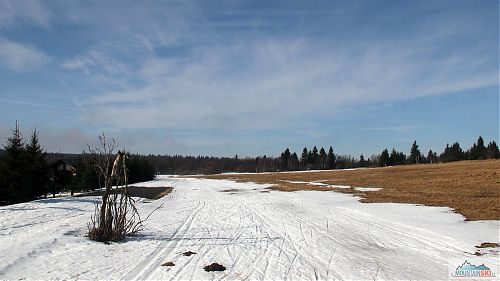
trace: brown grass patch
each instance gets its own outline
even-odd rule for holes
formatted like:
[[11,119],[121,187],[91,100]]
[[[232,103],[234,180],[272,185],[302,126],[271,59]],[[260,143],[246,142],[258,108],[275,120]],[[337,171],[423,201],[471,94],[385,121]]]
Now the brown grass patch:
[[[148,199],[155,200],[163,197],[170,193],[174,189],[171,187],[147,187],[129,186],[128,189],[130,196],[135,197],[147,198]],[[86,193],[78,195],[75,197],[94,196],[101,196],[103,193],[103,191],[93,191],[95,192]],[[121,188],[116,189],[112,189],[112,193],[121,193]]]
[[[282,191],[312,190],[329,191],[334,190],[338,192],[350,193],[362,197],[361,202],[371,203],[380,202],[387,202],[421,204],[431,206],[446,206],[465,216],[467,220],[500,220],[500,179],[499,175],[500,161],[496,160],[485,160],[483,161],[465,161],[442,164],[410,165],[369,169],[324,171],[303,173],[291,173],[287,172],[259,174],[237,174],[202,176],[203,178],[226,179],[245,182],[266,183],[275,185],[270,189]],[[367,192],[352,189],[341,189],[310,185],[303,183],[290,183],[286,181],[302,181],[307,182],[320,181],[325,184],[338,185],[347,185],[353,187],[371,187],[382,188],[382,190]]]

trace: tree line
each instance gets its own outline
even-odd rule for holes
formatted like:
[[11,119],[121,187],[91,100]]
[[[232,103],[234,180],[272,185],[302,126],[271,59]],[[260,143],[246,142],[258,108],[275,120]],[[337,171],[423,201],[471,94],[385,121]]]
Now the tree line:
[[[350,155],[337,154],[331,145],[327,148],[314,146],[310,148],[304,147],[300,155],[287,148],[277,157],[267,155],[241,158],[237,155],[230,157],[189,156],[177,155],[151,155],[127,154],[127,166],[129,170],[129,183],[152,180],[156,174],[211,174],[227,172],[263,172],[342,169],[369,167],[380,167],[397,165],[434,163],[467,160],[500,159],[499,149],[495,141],[491,141],[486,145],[481,135],[476,142],[467,150],[462,149],[459,143],[447,144],[443,152],[439,153],[429,150],[426,155],[420,151],[419,146],[415,140],[411,146],[408,155],[394,148],[390,151],[386,148],[379,154],[374,154],[367,158],[362,154],[356,158]],[[29,140],[24,142],[17,123],[0,154],[0,204],[8,204],[28,201],[50,193],[54,194],[63,191],[82,191],[91,190],[99,186],[98,179],[89,153],[85,152],[78,154],[56,153],[47,153],[40,145],[36,128],[31,134]],[[55,177],[51,172],[51,165],[60,159],[75,168],[76,172],[70,175]]]
[[442,163],[465,160],[500,159],[499,149],[495,141],[491,141],[486,145],[481,135],[469,150],[463,150],[457,141],[451,145],[447,144],[443,152],[439,154],[431,150],[424,156],[415,140],[410,147],[408,155],[401,151],[384,149],[380,154],[374,154],[367,158],[362,154],[357,158],[350,155],[337,154],[331,145],[327,150],[323,147],[318,149],[316,145],[311,148],[304,147],[300,156],[296,153],[287,148],[277,157],[264,155],[262,156],[241,158],[237,155],[233,157],[215,157],[171,155],[151,155],[145,156],[159,174],[210,174],[226,172],[263,172],[340,169],[389,166],[411,164]]
[[32,200],[44,194],[45,194],[48,181],[48,177],[46,171],[47,163],[45,157],[45,153],[41,147],[38,138],[38,132],[35,128],[28,142],[24,142],[20,132],[18,122],[12,131],[12,136],[8,138],[0,157],[0,205],[16,203]]
[[[336,155],[330,145],[328,152],[322,147],[318,150],[316,146],[309,150],[305,146],[300,157],[294,151],[292,154],[288,148],[278,158],[278,163],[273,165],[268,164],[256,167],[256,172],[267,171],[274,171],[319,170],[340,169],[370,167],[379,167],[410,164],[443,163],[456,161],[471,160],[500,159],[500,154],[499,149],[495,141],[490,141],[487,146],[480,135],[478,139],[468,150],[463,150],[457,141],[451,145],[447,144],[443,152],[439,154],[431,150],[425,155],[420,152],[419,146],[415,140],[410,148],[410,152],[407,156],[403,151],[398,151],[394,148],[390,151],[386,148],[379,154],[371,155],[367,160],[362,153],[357,159],[350,155]],[[267,160],[267,162],[272,164],[273,160]]]
[[495,141],[490,141],[486,146],[483,138],[479,136],[477,141],[467,150],[463,150],[458,142],[453,143],[451,146],[447,144],[442,153],[438,154],[430,149],[425,156],[420,150],[415,140],[410,149],[410,153],[407,157],[403,152],[399,152],[394,149],[390,152],[385,148],[380,155],[373,157],[377,159],[378,167],[409,164],[442,163],[466,160],[500,159],[500,154],[499,149]]
[[[28,141],[23,140],[19,127],[17,122],[0,153],[0,205],[13,204],[33,200],[42,196],[46,197],[50,193],[54,194],[66,191],[76,192],[93,190],[99,187],[99,183],[94,164],[89,153],[73,154],[48,153],[41,147],[38,136],[38,131],[34,129]],[[146,157],[138,154],[127,154],[128,180],[130,184],[154,179],[156,170]],[[66,164],[75,169],[65,170],[56,169],[54,163],[60,163],[61,159]]]

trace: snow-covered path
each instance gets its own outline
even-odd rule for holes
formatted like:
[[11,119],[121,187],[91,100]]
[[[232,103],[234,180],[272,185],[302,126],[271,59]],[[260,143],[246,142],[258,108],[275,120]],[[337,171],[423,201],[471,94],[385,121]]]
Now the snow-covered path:
[[[499,242],[498,221],[464,222],[462,216],[452,213],[450,209],[398,204],[362,204],[350,195],[331,192],[308,191],[288,193],[284,192],[262,192],[266,186],[249,183],[236,183],[229,181],[162,177],[158,180],[142,184],[146,186],[174,186],[174,191],[162,199],[150,202],[142,200],[138,207],[146,214],[164,202],[164,207],[153,214],[141,236],[122,243],[103,244],[89,241],[84,236],[88,219],[93,210],[92,199],[71,198],[54,200],[50,199],[0,208],[0,279],[40,278],[45,279],[122,279],[133,280],[154,279],[175,280],[198,279],[320,280],[401,279],[447,279],[449,267],[456,267],[464,261],[477,259],[474,246],[484,242]],[[498,253],[482,256],[481,260],[491,267],[498,274]],[[225,265],[228,269],[223,272],[205,272],[203,267],[214,262]],[[167,261],[175,263],[173,267],[160,266]],[[194,251],[196,255],[182,256],[185,251]]]

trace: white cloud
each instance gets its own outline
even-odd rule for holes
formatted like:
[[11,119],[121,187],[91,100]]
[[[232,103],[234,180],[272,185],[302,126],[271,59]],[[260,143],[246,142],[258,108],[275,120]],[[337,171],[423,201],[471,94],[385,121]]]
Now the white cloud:
[[475,53],[447,56],[436,57],[423,45],[418,45],[416,41],[399,44],[388,43],[375,46],[348,48],[319,46],[302,38],[297,40],[277,40],[271,39],[230,46],[207,46],[194,51],[188,58],[174,59],[153,58],[144,61],[141,68],[132,74],[140,78],[144,86],[129,86],[123,89],[92,96],[83,102],[90,110],[84,119],[118,128],[210,128],[265,129],[293,127],[305,116],[322,114],[333,115],[337,109],[346,106],[359,106],[376,102],[443,94],[498,84],[496,74],[487,68],[470,70],[466,67],[469,61],[481,59],[481,54]]
[[83,71],[88,76],[95,80],[95,82],[116,85],[123,85],[127,79],[131,77],[129,66],[125,63],[113,58],[108,52],[94,48],[90,50],[87,54],[78,56],[74,58],[62,62],[60,66],[64,69],[69,70],[74,70]]
[[50,58],[45,54],[41,51],[31,46],[26,45],[3,38],[0,37],[0,62],[8,66],[11,70],[16,71],[23,71],[38,67],[43,65],[49,62]]
[[2,0],[0,3],[0,28],[9,26],[17,23],[22,22],[28,23],[47,28],[49,24],[51,16],[51,12],[43,5],[39,1],[35,0],[23,0],[19,1],[15,0],[11,1],[7,0]]
[[[355,106],[359,109],[368,104],[464,91],[498,84],[498,71],[492,68],[488,43],[478,42],[478,47],[454,45],[454,38],[461,42],[477,31],[469,22],[475,20],[447,12],[440,12],[428,17],[427,4],[422,19],[408,27],[408,22],[399,20],[403,26],[399,29],[385,33],[373,18],[374,28],[351,22],[351,17],[356,18],[357,9],[332,16],[329,11],[317,20],[305,19],[315,24],[291,31],[265,26],[276,21],[276,15],[260,16],[260,10],[250,18],[239,19],[231,12],[216,8],[217,17],[206,13],[194,2],[179,4],[170,9],[160,5],[148,9],[144,7],[121,5],[110,13],[102,13],[103,8],[81,7],[73,10],[75,22],[107,28],[97,30],[110,35],[82,54],[62,63],[63,69],[84,71],[102,92],[81,97],[82,119],[91,123],[116,128],[197,128],[248,130],[258,129],[297,128],[311,116],[326,115],[334,116],[340,109]],[[401,14],[395,13],[380,20],[388,22]],[[333,28],[326,36],[315,34],[329,28]],[[297,9],[288,14],[304,15],[302,9]],[[310,17],[327,10],[315,9]],[[226,26],[234,27],[235,33],[228,32]],[[255,22],[255,30],[247,30]],[[237,30],[243,24],[246,28]]]

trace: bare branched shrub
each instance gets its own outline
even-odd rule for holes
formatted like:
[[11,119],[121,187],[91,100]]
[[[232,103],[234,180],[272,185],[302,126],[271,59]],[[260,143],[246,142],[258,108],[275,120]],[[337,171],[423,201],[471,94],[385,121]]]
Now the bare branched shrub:
[[132,235],[141,230],[143,221],[138,212],[133,198],[129,196],[128,189],[128,172],[126,164],[126,153],[119,151],[115,157],[114,152],[117,147],[114,139],[109,143],[104,134],[99,137],[100,145],[94,148],[88,147],[95,171],[98,177],[100,187],[103,191],[102,202],[96,204],[95,213],[91,218],[91,222],[88,225],[89,230],[88,235],[90,239],[101,242],[110,241],[121,241],[128,235]]

